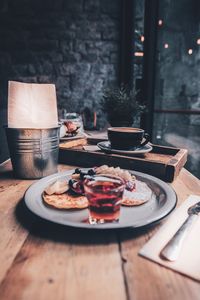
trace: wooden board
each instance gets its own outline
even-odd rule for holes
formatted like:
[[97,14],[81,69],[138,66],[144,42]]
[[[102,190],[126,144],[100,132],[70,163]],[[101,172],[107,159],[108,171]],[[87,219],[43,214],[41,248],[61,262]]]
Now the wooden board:
[[[147,235],[145,228],[143,231],[139,230],[135,232],[134,238],[131,239],[131,233],[128,231],[121,231],[119,238],[122,244],[121,250],[122,256],[124,259],[124,272],[127,279],[127,285],[128,299],[145,300],[143,299],[161,300],[174,299],[178,300],[189,299],[199,299],[200,288],[200,284],[191,279],[172,271],[146,259],[138,256],[138,251],[145,243],[148,240],[152,237],[159,228],[158,226],[154,226],[149,229]],[[193,194],[200,195],[200,181],[187,171],[183,169],[176,180],[171,185],[177,193],[178,206],[186,200],[189,195]],[[165,221],[164,219],[161,223],[162,225]],[[180,276],[184,281],[180,280]],[[190,295],[192,290],[192,296]]]
[[[82,147],[77,147],[67,148],[63,143],[60,147],[59,154],[59,162],[71,165],[77,164],[83,167],[90,167],[99,166],[105,164],[112,166],[117,166],[128,169],[143,172],[157,177],[168,182],[172,182],[178,175],[181,169],[185,164],[187,160],[187,150],[163,146],[153,145],[153,150],[149,153],[147,153],[142,156],[136,156],[113,154],[106,154],[99,150],[95,149],[86,150]],[[91,139],[93,140],[88,139],[88,145],[95,144],[98,140]]]
[[[103,231],[81,230],[70,228],[45,221],[34,215],[23,206],[22,196],[27,188],[34,180],[19,180],[12,177],[11,163],[0,168],[1,195],[0,200],[1,213],[0,224],[0,266],[0,300],[7,300],[47,300],[83,299],[108,300],[112,299],[121,300],[127,299],[132,300],[166,300],[170,299],[183,300],[199,300],[200,290],[200,283],[138,256],[138,251],[159,228],[158,224],[151,227],[135,230]],[[191,194],[200,195],[200,181],[183,168],[177,179],[173,182],[172,186],[177,193],[179,206]],[[59,165],[59,172],[73,168],[66,165]]]

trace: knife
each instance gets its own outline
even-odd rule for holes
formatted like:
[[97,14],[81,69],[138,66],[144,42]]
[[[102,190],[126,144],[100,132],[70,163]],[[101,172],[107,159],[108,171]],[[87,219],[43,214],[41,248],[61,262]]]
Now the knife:
[[198,214],[200,213],[200,202],[199,202],[189,207],[189,208],[187,212],[188,213],[188,217],[187,218],[178,230],[161,251],[160,253],[160,257],[169,261],[173,261],[177,260],[181,251],[182,246],[185,238],[189,232],[194,221],[198,218]]

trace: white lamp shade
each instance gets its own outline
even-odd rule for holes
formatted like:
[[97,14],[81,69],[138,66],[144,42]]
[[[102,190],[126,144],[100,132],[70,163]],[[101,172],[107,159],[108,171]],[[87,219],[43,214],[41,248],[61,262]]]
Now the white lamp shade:
[[50,128],[58,126],[58,119],[57,106],[56,93],[55,84],[46,84],[24,83],[12,81],[9,81],[8,94],[8,127],[13,128]]

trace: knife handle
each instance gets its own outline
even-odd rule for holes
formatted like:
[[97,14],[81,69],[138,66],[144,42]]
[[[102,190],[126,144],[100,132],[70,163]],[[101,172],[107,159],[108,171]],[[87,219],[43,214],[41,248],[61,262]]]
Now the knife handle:
[[199,217],[195,214],[191,214],[193,215],[189,215],[185,221],[174,235],[169,241],[166,245],[162,250],[160,254],[161,258],[163,258],[170,261],[176,261],[180,253],[183,242],[186,236],[190,230],[192,224],[195,219]]

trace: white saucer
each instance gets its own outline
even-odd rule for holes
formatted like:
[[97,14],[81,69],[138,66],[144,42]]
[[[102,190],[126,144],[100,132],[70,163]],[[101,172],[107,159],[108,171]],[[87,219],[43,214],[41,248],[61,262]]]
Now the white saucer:
[[111,153],[116,154],[136,155],[142,155],[151,151],[152,150],[152,146],[149,144],[144,145],[143,147],[137,148],[134,150],[124,150],[112,149],[109,141],[101,141],[103,142],[99,142],[97,145],[103,152],[111,154]]

